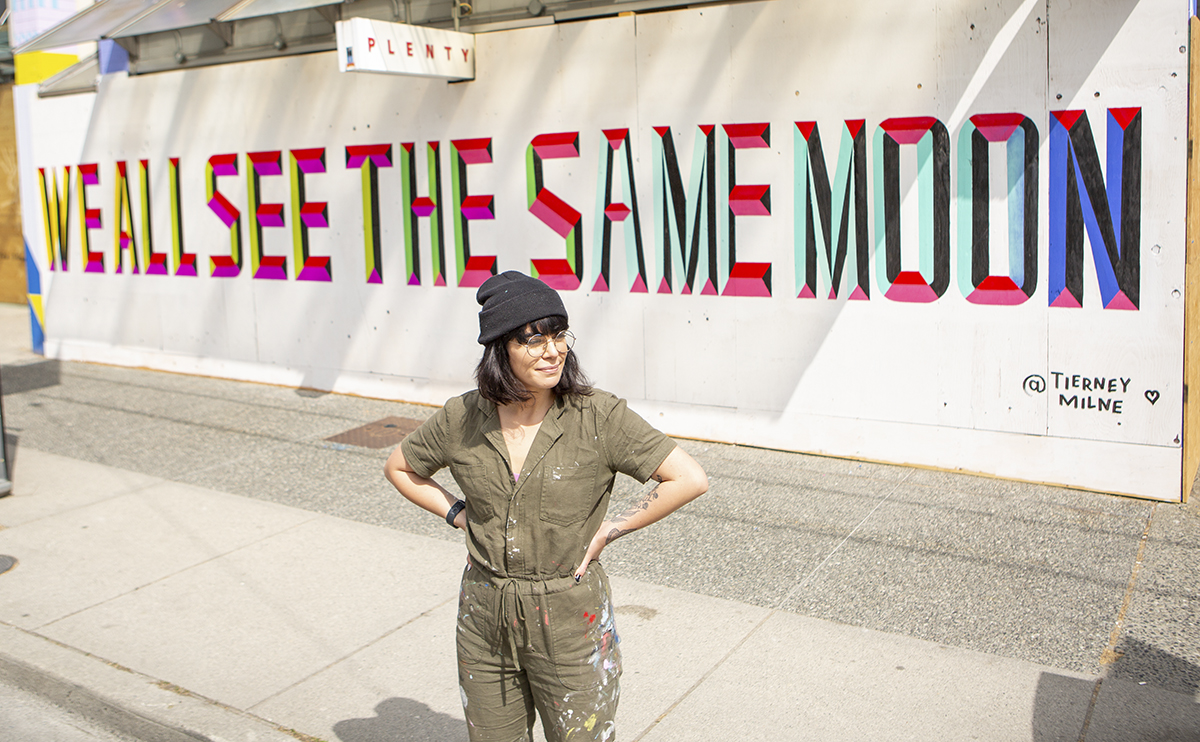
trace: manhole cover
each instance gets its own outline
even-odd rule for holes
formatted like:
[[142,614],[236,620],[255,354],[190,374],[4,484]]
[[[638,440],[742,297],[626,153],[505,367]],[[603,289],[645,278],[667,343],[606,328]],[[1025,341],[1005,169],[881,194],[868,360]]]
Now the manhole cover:
[[414,419],[392,416],[355,428],[325,439],[330,442],[376,449],[394,446],[419,427],[422,422]]
[[10,556],[0,555],[0,575],[12,569],[17,564],[17,560]]

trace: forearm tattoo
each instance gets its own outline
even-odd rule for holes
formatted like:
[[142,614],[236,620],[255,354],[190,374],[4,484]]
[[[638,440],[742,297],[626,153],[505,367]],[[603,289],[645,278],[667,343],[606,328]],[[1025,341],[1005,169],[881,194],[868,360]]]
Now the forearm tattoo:
[[636,529],[630,529],[624,530],[613,527],[606,536],[605,543],[606,545],[610,544],[618,538],[631,532]]
[[[652,502],[659,498],[657,486],[642,497],[640,501],[612,519],[611,523],[618,524],[624,523],[630,518],[641,512],[648,510]],[[633,532],[637,528],[612,528],[606,537],[606,545],[624,535]],[[653,478],[661,484],[663,480],[659,475]]]

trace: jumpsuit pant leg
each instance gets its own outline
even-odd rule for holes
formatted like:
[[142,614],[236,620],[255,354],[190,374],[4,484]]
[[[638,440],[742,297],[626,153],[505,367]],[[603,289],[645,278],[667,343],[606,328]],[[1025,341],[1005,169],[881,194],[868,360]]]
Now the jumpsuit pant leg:
[[460,687],[471,742],[522,742],[530,740],[535,708],[540,715],[548,742],[614,742],[621,664],[608,581],[602,567],[594,562],[578,585],[570,577],[544,581],[492,579],[469,567],[464,574],[457,633]]
[[532,742],[532,731],[536,716],[531,692],[524,670],[519,669],[506,641],[506,634],[499,622],[501,607],[500,581],[483,576],[469,564],[464,573],[460,594],[456,638],[460,691],[470,742]]
[[542,621],[539,651],[530,652],[525,661],[529,682],[548,742],[615,742],[615,718],[618,706],[621,659],[608,579],[600,564],[593,562],[579,585],[572,580],[565,590],[549,592],[543,596]]

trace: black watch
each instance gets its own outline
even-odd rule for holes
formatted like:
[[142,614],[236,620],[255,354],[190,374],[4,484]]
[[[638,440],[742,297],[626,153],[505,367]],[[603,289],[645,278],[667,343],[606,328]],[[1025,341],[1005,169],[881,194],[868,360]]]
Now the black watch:
[[455,527],[454,521],[459,513],[467,506],[464,500],[458,500],[450,507],[445,517],[446,522],[451,526]]

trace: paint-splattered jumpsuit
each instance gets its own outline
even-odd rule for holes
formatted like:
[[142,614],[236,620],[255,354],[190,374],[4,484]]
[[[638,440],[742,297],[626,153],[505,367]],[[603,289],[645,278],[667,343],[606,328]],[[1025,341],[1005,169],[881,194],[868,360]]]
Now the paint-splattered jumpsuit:
[[612,741],[621,667],[608,581],[600,564],[594,561],[578,585],[572,576],[605,516],[616,471],[645,483],[673,449],[675,444],[610,394],[598,390],[590,397],[559,398],[545,417],[518,477],[513,476],[495,405],[473,392],[454,398],[402,443],[404,457],[415,473],[426,478],[447,466],[466,497],[468,562],[462,581],[457,636],[460,684],[471,742],[519,742],[530,739],[536,709],[550,742]]

